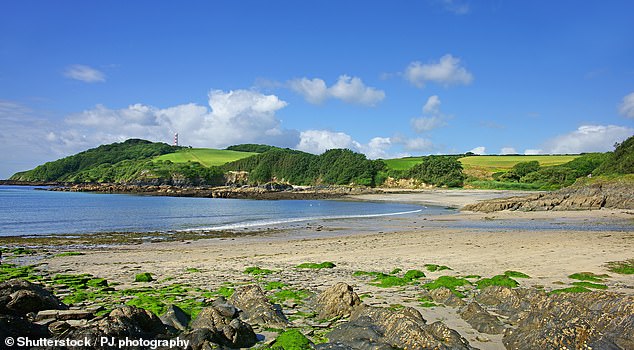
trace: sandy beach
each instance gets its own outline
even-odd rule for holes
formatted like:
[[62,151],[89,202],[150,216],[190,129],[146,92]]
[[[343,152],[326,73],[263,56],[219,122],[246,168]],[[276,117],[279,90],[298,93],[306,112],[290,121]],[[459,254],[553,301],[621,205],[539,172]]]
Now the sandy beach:
[[[150,243],[83,250],[85,255],[43,259],[44,266],[50,273],[87,273],[120,283],[120,288],[132,286],[135,273],[150,271],[158,281],[168,280],[206,289],[215,289],[228,282],[234,285],[278,281],[317,293],[338,282],[345,282],[353,286],[357,293],[370,295],[363,302],[369,305],[388,306],[395,304],[416,307],[428,321],[441,320],[458,331],[476,347],[484,349],[500,349],[502,335],[479,334],[457,315],[456,310],[448,307],[423,308],[415,301],[421,286],[411,285],[402,287],[382,288],[370,284],[370,278],[353,276],[354,271],[375,271],[388,273],[395,269],[422,269],[425,264],[448,265],[452,270],[425,273],[430,280],[442,275],[458,276],[475,275],[490,277],[511,270],[525,273],[533,278],[518,280],[522,286],[550,290],[568,286],[572,281],[567,276],[580,272],[611,275],[605,282],[610,291],[634,295],[634,276],[610,273],[605,264],[612,261],[623,261],[634,257],[634,213],[625,209],[569,212],[510,212],[484,213],[457,212],[451,215],[376,218],[383,221],[382,231],[357,231],[351,234],[337,234],[342,222],[327,221],[265,235],[185,241]],[[501,195],[515,195],[498,191],[423,191],[419,193],[360,196],[358,200],[389,200],[460,207],[464,204]],[[518,223],[535,222],[552,224],[565,223],[561,229],[538,230],[510,225],[513,228],[461,227],[459,223]],[[301,263],[330,261],[338,265],[332,269],[311,270],[294,268]],[[261,277],[244,274],[244,269],[250,266],[272,269],[275,273]],[[196,268],[199,273],[185,274],[187,268]],[[572,230],[565,227],[581,227],[585,229]],[[621,229],[610,229],[612,224]]]

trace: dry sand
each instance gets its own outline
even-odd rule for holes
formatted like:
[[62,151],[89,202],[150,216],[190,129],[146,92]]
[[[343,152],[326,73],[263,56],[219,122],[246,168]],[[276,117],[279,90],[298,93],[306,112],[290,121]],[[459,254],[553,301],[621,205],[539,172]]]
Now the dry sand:
[[[520,271],[533,277],[520,280],[522,286],[543,286],[548,290],[573,282],[566,276],[578,272],[609,273],[604,263],[634,258],[634,213],[626,211],[600,210],[577,212],[548,212],[532,213],[502,212],[490,214],[468,213],[430,217],[384,218],[394,230],[382,232],[362,232],[344,235],[322,234],[342,223],[327,221],[317,233],[314,225],[270,235],[178,242],[151,243],[89,250],[84,256],[60,257],[47,259],[48,269],[53,272],[88,273],[121,283],[123,287],[130,285],[135,273],[149,271],[161,280],[167,277],[175,278],[171,282],[185,282],[202,288],[215,289],[225,282],[252,283],[256,278],[242,273],[245,267],[256,266],[280,271],[266,277],[266,281],[280,280],[295,286],[317,292],[339,281],[350,283],[358,293],[371,293],[372,297],[363,301],[372,305],[400,304],[415,307],[419,286],[380,288],[369,285],[368,279],[351,276],[355,270],[390,272],[395,268],[422,270],[425,263],[448,265],[454,270],[427,274],[431,279],[443,275],[462,275],[475,274],[488,277],[510,270]],[[498,191],[427,191],[420,193],[363,196],[362,199],[388,200],[457,206],[496,195]],[[461,332],[474,346],[484,349],[502,349],[501,336],[480,335],[458,317],[454,308],[418,308],[428,321],[443,320],[448,326]],[[597,230],[553,230],[460,228],[455,226],[456,222],[480,222],[492,220],[505,223],[520,222],[565,222],[581,226],[590,225]],[[634,294],[634,276],[611,274],[607,284],[612,291]],[[335,269],[299,270],[293,267],[299,263],[331,261],[338,265]],[[624,229],[606,231],[601,229],[601,224],[625,223]],[[199,268],[201,273],[185,274],[185,268]],[[492,339],[488,342],[475,341],[477,335]]]

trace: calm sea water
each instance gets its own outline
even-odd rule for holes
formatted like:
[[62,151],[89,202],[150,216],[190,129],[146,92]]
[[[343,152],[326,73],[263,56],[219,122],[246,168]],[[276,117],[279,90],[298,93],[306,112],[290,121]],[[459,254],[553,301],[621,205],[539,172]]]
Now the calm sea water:
[[252,200],[145,196],[135,195],[82,193],[37,190],[33,187],[13,186],[0,186],[0,236],[60,234],[64,233],[131,232],[227,229],[237,229],[246,227],[269,226],[288,223],[322,219],[365,218],[396,215],[419,215],[423,213],[435,214],[445,211],[441,208],[425,207],[411,204],[366,202],[333,200]]

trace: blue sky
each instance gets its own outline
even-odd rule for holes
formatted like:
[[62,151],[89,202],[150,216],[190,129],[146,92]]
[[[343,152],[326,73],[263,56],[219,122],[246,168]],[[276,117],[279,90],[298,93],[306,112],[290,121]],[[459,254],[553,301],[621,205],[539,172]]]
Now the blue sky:
[[363,152],[373,158],[472,151],[487,154],[520,153],[572,153],[611,150],[613,144],[634,134],[634,1],[509,1],[491,0],[345,1],[120,1],[97,2],[63,1],[2,1],[0,11],[0,177],[95,146],[134,137],[170,142],[175,131],[184,145],[220,148],[239,143],[267,143],[318,153],[330,148],[344,147]]

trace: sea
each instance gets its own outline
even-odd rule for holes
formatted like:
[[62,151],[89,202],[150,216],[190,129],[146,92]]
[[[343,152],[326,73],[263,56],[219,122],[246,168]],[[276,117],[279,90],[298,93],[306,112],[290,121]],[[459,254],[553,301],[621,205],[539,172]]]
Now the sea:
[[254,200],[152,196],[144,195],[49,191],[41,187],[1,185],[0,190],[0,237],[66,234],[85,234],[107,232],[156,232],[230,230],[271,227],[291,223],[340,219],[356,219],[361,221],[379,217],[432,215],[446,212],[445,208],[402,203],[335,200]]

